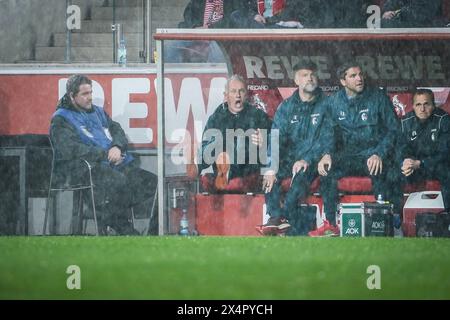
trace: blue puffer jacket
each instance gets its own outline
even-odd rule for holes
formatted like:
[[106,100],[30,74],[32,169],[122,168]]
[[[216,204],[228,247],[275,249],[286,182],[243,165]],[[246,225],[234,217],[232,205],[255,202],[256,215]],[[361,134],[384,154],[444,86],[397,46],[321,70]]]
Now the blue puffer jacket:
[[[319,161],[322,155],[326,153],[330,153],[332,145],[328,142],[332,140],[329,120],[326,116],[328,107],[328,99],[319,88],[316,97],[313,101],[308,102],[304,102],[300,99],[298,90],[280,104],[275,114],[272,129],[272,134],[274,129],[279,129],[279,153],[280,157],[279,168],[279,177],[289,176],[294,163],[299,160],[305,160],[310,164],[314,161]],[[272,163],[277,160],[272,158]]]
[[89,111],[82,111],[75,108],[72,104],[67,93],[58,103],[57,109],[52,118],[50,128],[50,136],[55,149],[57,159],[62,160],[85,159],[91,163],[102,162],[109,165],[108,158],[108,151],[111,147],[116,146],[120,149],[125,158],[121,165],[112,167],[117,168],[132,162],[133,158],[127,151],[128,142],[125,133],[119,123],[112,120],[102,108],[95,106]]
[[383,160],[393,156],[395,140],[399,133],[399,121],[394,112],[394,108],[388,96],[382,90],[375,88],[365,88],[362,93],[351,99],[348,98],[344,88],[339,91],[330,98],[330,113],[334,133],[335,155],[356,156],[369,157],[375,154],[381,157]]

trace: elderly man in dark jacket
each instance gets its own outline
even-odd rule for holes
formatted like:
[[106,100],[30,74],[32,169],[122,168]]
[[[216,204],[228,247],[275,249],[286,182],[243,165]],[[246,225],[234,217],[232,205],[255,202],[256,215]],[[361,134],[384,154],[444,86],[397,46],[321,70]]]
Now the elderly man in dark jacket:
[[[123,130],[119,124],[111,119],[103,109],[92,104],[92,81],[84,75],[74,75],[69,78],[66,86],[67,92],[59,102],[51,121],[50,134],[55,153],[55,157],[62,170],[70,170],[77,167],[71,166],[72,160],[83,159],[89,162],[92,167],[92,176],[95,187],[94,192],[96,200],[96,205],[103,215],[101,218],[103,230],[112,230],[120,234],[136,234],[129,222],[129,208],[154,196],[157,182],[155,175],[138,167],[132,155],[127,152],[127,139]],[[77,171],[70,173],[77,175]]]
[[[261,168],[265,165],[264,160],[260,156],[259,148],[263,147],[263,140],[268,137],[271,124],[270,119],[266,113],[247,102],[247,90],[245,80],[240,75],[233,75],[227,81],[224,94],[225,100],[214,112],[209,118],[204,129],[202,140],[201,155],[197,170],[197,175],[212,165],[215,181],[215,186],[218,191],[225,189],[229,181],[234,178],[247,178],[251,176],[259,176]],[[260,190],[259,186],[254,186]]]
[[405,178],[406,182],[412,183],[422,181],[428,179],[435,179],[440,180],[444,203],[445,210],[450,210],[450,115],[443,110],[435,107],[434,95],[432,91],[428,89],[417,89],[413,96],[413,111],[405,115],[401,121],[402,134],[399,143],[399,149],[401,168],[402,173]]
[[335,224],[334,217],[339,199],[337,187],[337,182],[339,178],[353,175],[370,177],[372,182],[372,191],[377,199],[378,194],[384,199],[393,202],[398,211],[401,199],[401,190],[398,190],[388,182],[388,169],[393,168],[395,156],[393,156],[395,140],[399,132],[399,123],[394,112],[394,108],[388,96],[379,89],[366,87],[362,69],[357,62],[351,61],[345,63],[338,69],[337,73],[343,88],[330,98],[330,117],[332,124],[334,140],[329,141],[335,144],[335,152],[322,158],[318,166],[321,177],[321,188],[324,204],[324,209],[328,220],[323,229],[311,235],[321,236],[328,226]]

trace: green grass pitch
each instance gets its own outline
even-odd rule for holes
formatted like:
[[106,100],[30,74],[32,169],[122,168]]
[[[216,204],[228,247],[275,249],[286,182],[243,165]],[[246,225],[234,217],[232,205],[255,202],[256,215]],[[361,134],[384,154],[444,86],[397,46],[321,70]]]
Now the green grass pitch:
[[[161,237],[0,237],[0,299],[266,299],[450,299],[450,239],[388,238],[320,238],[294,237],[189,237],[165,236]],[[71,275],[65,272],[70,265],[77,265],[80,269],[81,290],[69,290],[65,284]],[[367,281],[374,274],[366,272],[370,265],[380,266],[380,289],[368,290]]]

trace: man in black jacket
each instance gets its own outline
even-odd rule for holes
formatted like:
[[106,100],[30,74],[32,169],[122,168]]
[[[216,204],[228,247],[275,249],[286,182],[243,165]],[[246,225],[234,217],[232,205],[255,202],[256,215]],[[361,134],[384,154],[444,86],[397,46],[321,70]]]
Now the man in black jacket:
[[[308,231],[307,220],[303,213],[296,217],[298,199],[303,199],[308,195],[311,183],[318,176],[317,165],[322,155],[330,153],[328,141],[332,139],[328,121],[326,117],[328,106],[326,96],[318,86],[317,67],[313,62],[302,62],[294,65],[294,80],[298,88],[290,97],[283,101],[277,110],[272,127],[272,132],[277,129],[279,133],[279,149],[282,156],[278,172],[270,171],[266,172],[263,185],[265,188],[267,209],[270,219],[266,224],[257,230],[264,234],[283,233],[289,226],[287,219],[297,221],[292,229],[291,234],[304,234]],[[281,194],[281,183],[283,179],[292,176],[292,180],[290,188],[285,196],[284,207],[280,206]]]
[[[67,92],[59,102],[51,121],[50,136],[55,152],[55,156],[61,173],[75,168],[71,163],[75,160],[83,159],[91,163],[96,205],[102,214],[101,225],[103,230],[113,230],[120,234],[136,234],[129,222],[129,208],[153,197],[156,191],[157,177],[153,174],[138,167],[135,160],[127,151],[128,142],[124,132],[119,123],[112,120],[103,109],[92,104],[92,81],[84,75],[73,75],[68,79],[66,87]],[[69,172],[73,175],[81,175],[76,172]],[[146,201],[149,205],[152,201]]]
[[233,75],[227,81],[224,94],[225,102],[218,106],[207,122],[203,133],[201,151],[201,157],[198,166],[198,173],[212,165],[216,190],[224,189],[230,180],[234,178],[245,178],[251,176],[259,176],[260,170],[264,164],[261,158],[259,148],[263,147],[263,140],[268,138],[271,122],[266,113],[247,102],[247,90],[245,82],[241,76]]
[[359,176],[369,176],[372,182],[372,191],[376,198],[380,195],[383,199],[393,202],[396,210],[400,210],[401,192],[391,185],[388,179],[388,170],[394,166],[395,157],[393,156],[395,140],[399,130],[399,123],[394,112],[394,108],[388,96],[379,89],[366,87],[364,75],[362,69],[356,61],[345,62],[338,70],[337,74],[343,88],[330,98],[330,118],[332,125],[334,139],[329,142],[334,144],[335,152],[323,157],[318,166],[318,170],[321,177],[320,181],[324,204],[324,210],[327,216],[327,220],[323,228],[309,235],[320,236],[330,226],[331,231],[336,234],[333,229],[334,218],[339,198],[337,186],[337,181],[342,177],[354,175]]
[[402,134],[400,139],[401,171],[407,182],[412,183],[422,181],[428,179],[436,179],[440,181],[445,210],[450,210],[450,117],[448,113],[441,109],[435,107],[434,95],[432,91],[428,89],[417,89],[413,96],[413,111],[405,115],[401,120],[402,128]]

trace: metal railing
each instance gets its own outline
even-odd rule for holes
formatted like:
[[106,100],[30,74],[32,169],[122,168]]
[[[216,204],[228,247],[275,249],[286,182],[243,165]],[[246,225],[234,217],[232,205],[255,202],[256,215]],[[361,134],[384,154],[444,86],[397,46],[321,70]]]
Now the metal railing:
[[[152,44],[150,39],[151,35],[151,24],[152,4],[152,0],[142,0],[140,5],[142,14],[142,29],[138,30],[131,30],[137,32],[142,33],[139,44],[140,49],[139,52],[139,62],[146,63],[151,63],[152,51]],[[118,63],[118,52],[120,41],[124,39],[124,34],[125,26],[123,22],[119,22],[118,15],[118,6],[115,0],[105,0],[104,5],[107,6],[112,4],[111,28],[112,38],[112,63]],[[73,31],[66,25],[65,57],[64,59],[65,63],[73,63],[73,46],[72,35]],[[66,0],[66,9],[72,5],[73,0]],[[67,9],[65,14],[66,20],[69,19],[69,13]]]

